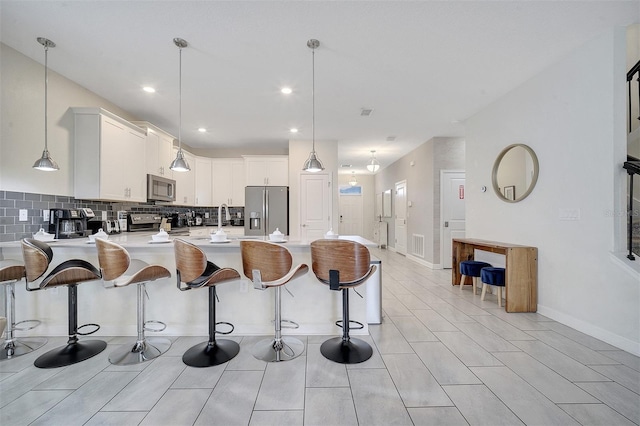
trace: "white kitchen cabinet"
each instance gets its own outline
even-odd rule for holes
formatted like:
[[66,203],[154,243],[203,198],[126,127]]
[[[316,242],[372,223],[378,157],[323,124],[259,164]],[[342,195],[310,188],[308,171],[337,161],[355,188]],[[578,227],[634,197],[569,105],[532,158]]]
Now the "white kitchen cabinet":
[[260,186],[264,185],[271,186],[288,186],[288,156],[244,156],[245,166],[245,175],[246,179],[245,186]]
[[244,163],[243,159],[212,159],[213,205],[218,206],[222,204],[226,204],[230,206],[244,206],[244,198],[245,178]]
[[[172,171],[172,177],[176,182],[176,200],[173,205],[182,205],[191,206],[195,205],[195,156],[183,150],[184,157],[191,168],[191,171],[183,172]],[[172,158],[175,158],[177,154],[178,148],[174,147],[173,149]]]
[[[197,157],[195,159],[195,206],[212,206],[212,162],[211,158]],[[192,164],[192,170],[194,167]]]
[[146,155],[146,136],[143,130],[120,117],[100,108],[73,108],[75,125],[74,130],[75,161],[74,166],[74,198],[81,199],[123,201],[142,202],[146,201],[146,170],[138,164]]
[[173,151],[173,142],[175,138],[171,135],[167,133],[148,122],[140,121],[132,122],[143,129],[146,133],[146,173],[158,176],[169,178],[172,173],[169,167],[174,157],[172,157]]

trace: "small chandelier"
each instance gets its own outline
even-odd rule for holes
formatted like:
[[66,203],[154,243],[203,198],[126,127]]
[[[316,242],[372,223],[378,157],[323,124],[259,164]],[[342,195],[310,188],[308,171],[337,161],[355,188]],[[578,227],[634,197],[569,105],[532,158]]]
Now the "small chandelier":
[[179,48],[179,123],[178,136],[179,148],[176,157],[170,165],[170,169],[174,171],[183,172],[189,171],[191,170],[189,165],[184,157],[184,154],[181,148],[181,132],[182,110],[182,49],[188,46],[188,43],[184,40],[180,38],[174,38],[173,40],[175,45]]
[[309,172],[318,172],[325,169],[322,163],[317,157],[315,150],[315,60],[314,62],[315,54],[315,50],[320,44],[318,40],[314,39],[309,39],[307,45],[312,51],[312,150],[308,158],[305,162],[302,170]]
[[55,161],[51,158],[48,150],[47,133],[47,124],[48,120],[47,109],[48,79],[48,49],[56,46],[56,44],[50,40],[42,37],[38,37],[37,40],[40,44],[44,46],[45,56],[45,74],[44,119],[44,127],[45,133],[44,142],[44,149],[41,157],[34,164],[32,168],[43,171],[55,171],[59,170],[59,167]]
[[356,171],[352,171],[352,176],[348,183],[352,186],[356,186],[358,183],[356,179],[355,172]]
[[379,163],[375,157],[375,150],[371,150],[371,159],[367,165],[366,167],[370,172],[374,173],[378,171],[380,167]]

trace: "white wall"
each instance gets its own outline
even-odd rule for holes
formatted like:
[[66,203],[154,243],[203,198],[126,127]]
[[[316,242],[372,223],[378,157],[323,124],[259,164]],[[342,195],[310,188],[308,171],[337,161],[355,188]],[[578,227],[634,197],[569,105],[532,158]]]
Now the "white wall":
[[[640,275],[629,267],[615,262],[611,252],[623,247],[625,173],[621,166],[626,157],[625,34],[624,29],[614,29],[589,42],[564,59],[513,91],[468,120],[466,124],[467,216],[467,237],[535,246],[539,249],[538,312],[635,354],[640,354]],[[513,204],[500,201],[492,191],[480,192],[481,185],[491,188],[491,173],[494,160],[504,147],[514,143],[526,143],[537,153],[540,165],[539,181],[528,199]],[[580,219],[576,221],[559,221],[559,209],[580,209]]]
[[[0,190],[73,196],[74,163],[73,148],[73,115],[69,108],[87,106],[104,108],[128,120],[136,120],[137,118],[93,93],[54,72],[49,69],[48,78],[48,145],[51,156],[58,163],[60,170],[56,172],[43,172],[32,169],[34,162],[41,156],[44,145],[44,66],[30,59],[0,42],[1,107],[0,140]],[[55,49],[50,49],[49,54],[49,67],[55,62]]]

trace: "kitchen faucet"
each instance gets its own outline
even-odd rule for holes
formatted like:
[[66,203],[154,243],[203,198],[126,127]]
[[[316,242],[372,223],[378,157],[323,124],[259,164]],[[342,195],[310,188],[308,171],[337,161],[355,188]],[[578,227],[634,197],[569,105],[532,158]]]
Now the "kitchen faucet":
[[222,211],[222,207],[226,207],[226,215],[225,217],[227,221],[230,221],[231,217],[230,218],[229,208],[227,204],[223,203],[219,205],[218,210],[218,231],[221,231],[222,223],[222,217],[221,215]]

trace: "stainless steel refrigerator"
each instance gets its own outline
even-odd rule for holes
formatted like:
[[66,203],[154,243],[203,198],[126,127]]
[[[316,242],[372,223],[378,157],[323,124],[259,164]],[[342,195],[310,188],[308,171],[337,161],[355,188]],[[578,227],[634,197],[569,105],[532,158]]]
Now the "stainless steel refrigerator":
[[288,216],[289,206],[289,188],[281,186],[247,186],[245,189],[245,236],[266,236],[275,231],[277,227],[281,233],[285,235],[289,235],[289,220]]

